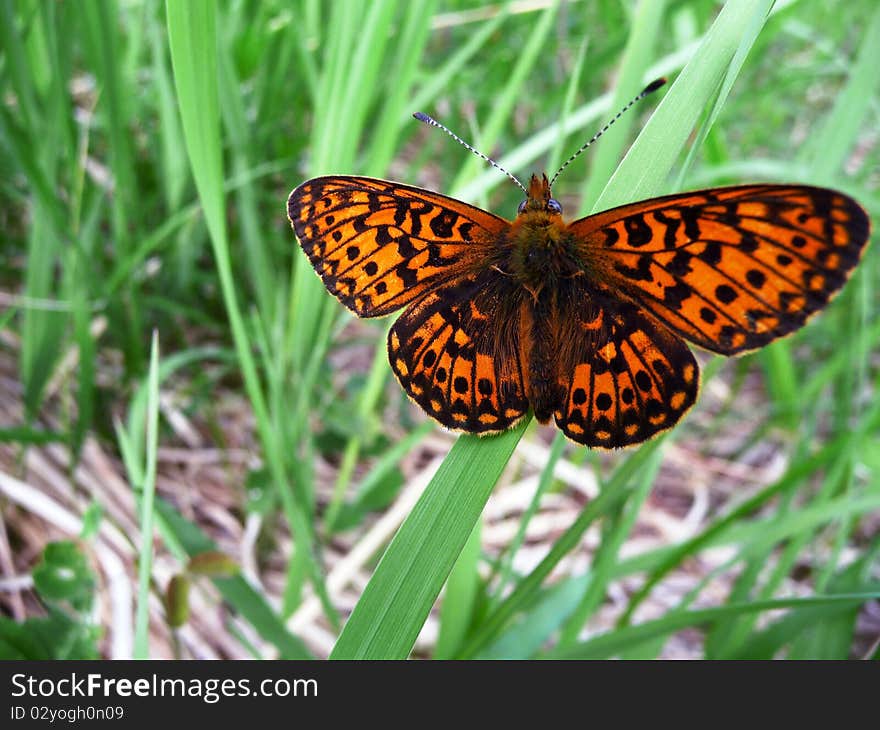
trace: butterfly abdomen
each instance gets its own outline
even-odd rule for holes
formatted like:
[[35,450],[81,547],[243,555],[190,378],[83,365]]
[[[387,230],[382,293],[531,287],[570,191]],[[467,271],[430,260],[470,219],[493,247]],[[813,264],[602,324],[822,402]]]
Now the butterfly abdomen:
[[562,396],[557,376],[558,360],[557,323],[554,319],[556,292],[546,287],[538,296],[536,300],[526,300],[524,304],[526,311],[522,319],[522,329],[521,338],[529,344],[525,349],[527,358],[527,397],[532,406],[535,417],[540,423],[547,423],[557,408]]

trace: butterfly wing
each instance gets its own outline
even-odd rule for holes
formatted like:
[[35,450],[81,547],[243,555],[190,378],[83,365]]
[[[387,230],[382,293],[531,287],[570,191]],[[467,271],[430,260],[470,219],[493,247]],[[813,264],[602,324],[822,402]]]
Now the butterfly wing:
[[429,293],[404,311],[390,330],[388,340],[389,361],[400,383],[409,396],[440,423],[449,428],[484,434],[502,431],[512,427],[525,415],[529,406],[525,393],[516,296],[511,296],[510,284],[489,270],[461,277]]
[[799,328],[841,288],[859,259],[870,233],[867,213],[852,199],[836,191],[808,186],[780,185],[744,185],[668,196],[616,208],[574,222],[568,227],[577,240],[585,271],[621,290],[674,332],[708,350],[727,355],[754,349]]
[[556,424],[572,440],[591,447],[616,448],[641,442],[675,425],[696,400],[699,384],[699,369],[693,354],[683,341],[634,304],[620,299],[607,289],[587,284],[582,276],[561,287],[558,302],[557,382],[560,401],[554,413]]
[[479,268],[486,255],[486,248],[511,225],[503,219],[454,199],[425,190],[378,179],[344,176],[327,176],[308,180],[294,190],[288,198],[288,216],[304,251],[327,288],[347,307],[362,317],[384,316],[414,301],[431,289]]

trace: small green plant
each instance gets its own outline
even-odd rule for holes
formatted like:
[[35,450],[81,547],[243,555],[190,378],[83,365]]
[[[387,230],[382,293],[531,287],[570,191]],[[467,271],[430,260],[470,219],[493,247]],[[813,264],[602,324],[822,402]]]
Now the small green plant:
[[19,624],[8,617],[0,616],[0,659],[98,659],[98,641],[102,631],[95,623],[92,611],[94,603],[95,578],[81,549],[72,541],[48,543],[32,573],[34,588],[46,611],[46,616],[41,618],[29,618]]

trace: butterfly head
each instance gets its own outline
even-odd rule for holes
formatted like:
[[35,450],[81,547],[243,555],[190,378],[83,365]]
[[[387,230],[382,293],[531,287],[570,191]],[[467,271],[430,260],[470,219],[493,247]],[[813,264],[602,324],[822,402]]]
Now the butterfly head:
[[545,174],[539,178],[535,173],[531,177],[526,199],[521,202],[518,209],[518,215],[545,214],[550,217],[562,216],[562,206],[557,200],[551,197],[551,191],[548,179]]

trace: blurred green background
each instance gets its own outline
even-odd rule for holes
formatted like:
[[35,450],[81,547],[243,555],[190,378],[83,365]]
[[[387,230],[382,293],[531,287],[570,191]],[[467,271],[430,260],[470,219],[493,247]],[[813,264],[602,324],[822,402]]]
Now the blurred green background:
[[188,2],[0,0],[0,490],[2,494],[0,655],[8,657],[577,657],[837,658],[879,655],[880,527],[877,256],[872,247],[843,293],[803,331],[758,353],[731,361],[703,356],[703,393],[695,409],[669,436],[630,451],[590,452],[535,424],[486,440],[443,433],[408,402],[391,376],[384,350],[385,321],[355,321],[325,290],[300,251],[285,216],[286,197],[303,179],[327,172],[381,176],[445,192],[512,218],[521,192],[500,174],[410,114],[426,111],[520,177],[557,166],[648,81],[664,74],[671,84],[638,105],[560,178],[553,191],[571,215],[683,189],[759,180],[819,184],[847,191],[875,217],[880,209],[880,9],[873,0],[732,0],[548,1]]

